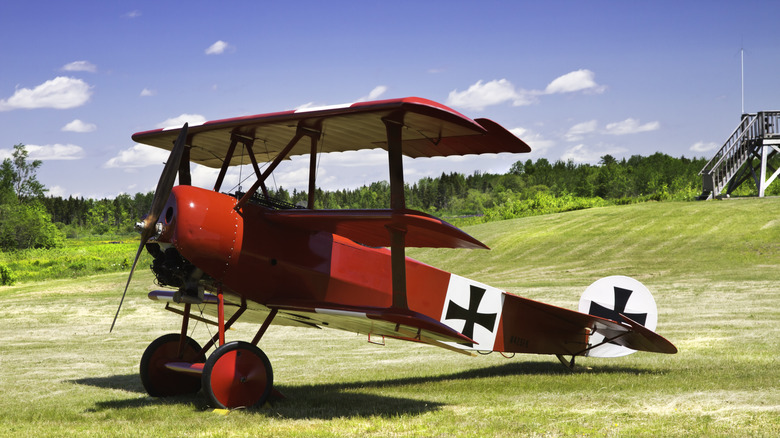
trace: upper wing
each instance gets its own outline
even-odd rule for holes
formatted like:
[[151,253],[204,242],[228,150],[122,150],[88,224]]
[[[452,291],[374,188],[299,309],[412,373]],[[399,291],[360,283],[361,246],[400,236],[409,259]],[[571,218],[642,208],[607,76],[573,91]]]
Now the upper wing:
[[324,231],[343,236],[362,244],[375,247],[391,247],[391,234],[388,229],[402,230],[405,234],[405,247],[461,248],[473,249],[478,248],[489,249],[486,245],[459,229],[443,221],[425,213],[408,209],[399,211],[389,210],[304,210],[295,209],[265,212],[265,218],[270,221],[315,231]]
[[[429,100],[411,97],[409,98],[357,103],[319,108],[312,108],[219,120],[189,126],[190,161],[210,167],[221,167],[235,136],[253,141],[253,149],[258,161],[271,161],[286,146],[300,127],[321,133],[317,152],[340,152],[366,149],[387,148],[387,134],[384,119],[391,117],[404,123],[403,154],[412,158],[508,152],[513,153],[530,152],[530,147],[501,126],[487,119],[472,120],[445,106]],[[170,150],[180,129],[176,127],[136,133],[132,137],[134,141]],[[307,142],[299,142],[287,156],[311,154],[311,149]],[[248,164],[239,153],[232,158],[230,165]]]

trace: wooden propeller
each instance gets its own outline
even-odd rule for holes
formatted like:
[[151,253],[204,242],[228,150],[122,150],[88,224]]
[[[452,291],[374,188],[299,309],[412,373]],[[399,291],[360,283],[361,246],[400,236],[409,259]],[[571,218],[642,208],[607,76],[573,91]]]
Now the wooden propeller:
[[136,224],[136,229],[140,231],[141,235],[140,244],[134,259],[129,276],[116,313],[109,332],[113,330],[125,297],[136,266],[142,252],[147,242],[156,232],[156,225],[164,207],[166,205],[174,184],[176,176],[179,171],[182,157],[186,148],[186,142],[188,129],[188,125],[186,122],[182,127],[166,163],[157,185],[151,208],[149,214],[140,222]]

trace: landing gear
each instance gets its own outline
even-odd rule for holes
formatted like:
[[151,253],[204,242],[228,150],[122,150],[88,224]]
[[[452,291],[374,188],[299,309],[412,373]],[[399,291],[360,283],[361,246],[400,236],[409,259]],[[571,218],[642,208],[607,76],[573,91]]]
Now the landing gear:
[[571,360],[569,361],[561,354],[556,354],[556,356],[561,363],[570,372],[574,370],[575,365],[575,361],[576,355],[572,355]]
[[202,384],[205,393],[213,405],[222,409],[229,408],[262,406],[271,394],[273,386],[273,374],[270,362],[262,350],[250,343],[241,341],[235,341],[220,346],[210,356],[203,367]]
[[[162,336],[153,341],[144,352],[140,364],[140,374],[143,385],[149,395],[155,397],[163,397],[195,393],[201,389],[201,380],[199,375],[177,372],[165,366],[171,362],[186,363],[201,363],[206,361],[205,355],[201,351],[200,345],[190,337],[185,337],[183,344],[179,333],[170,333]],[[180,354],[180,346],[184,346]]]
[[[219,288],[217,297],[209,296],[205,303],[217,306],[217,321],[213,323],[202,318],[190,315],[190,303],[185,304],[184,311],[175,311],[183,316],[181,332],[162,336],[150,344],[141,359],[140,370],[143,386],[151,396],[158,397],[194,393],[202,388],[212,406],[223,409],[261,406],[273,395],[284,398],[273,390],[273,371],[268,357],[256,346],[279,310],[273,308],[251,342],[237,341],[225,343],[225,333],[246,309],[246,302],[242,298],[242,303],[229,320],[225,322],[225,306],[223,294]],[[187,335],[189,318],[217,325],[218,331],[203,348]],[[160,292],[154,298],[173,301],[173,294]],[[214,344],[219,345],[207,359],[205,354]]]

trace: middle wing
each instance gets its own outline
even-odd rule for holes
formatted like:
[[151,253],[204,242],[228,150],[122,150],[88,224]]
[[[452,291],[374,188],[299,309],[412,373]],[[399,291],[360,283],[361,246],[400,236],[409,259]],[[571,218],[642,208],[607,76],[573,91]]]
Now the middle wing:
[[399,230],[405,232],[405,246],[410,247],[458,248],[474,249],[478,248],[489,249],[486,245],[459,229],[433,216],[414,210],[282,210],[265,212],[265,218],[269,221],[313,231],[323,231],[342,236],[364,245],[375,247],[391,247],[391,230]]

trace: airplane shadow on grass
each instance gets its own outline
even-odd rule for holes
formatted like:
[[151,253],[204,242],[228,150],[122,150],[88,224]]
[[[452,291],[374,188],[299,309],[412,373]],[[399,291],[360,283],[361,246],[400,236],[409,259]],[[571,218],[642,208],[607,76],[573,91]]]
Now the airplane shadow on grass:
[[[325,419],[379,416],[388,417],[403,415],[416,415],[440,409],[446,404],[436,401],[413,398],[406,398],[367,393],[376,390],[451,381],[483,379],[512,376],[555,375],[565,376],[571,373],[555,362],[512,362],[506,364],[432,376],[408,377],[386,380],[371,380],[329,384],[297,385],[280,384],[275,387],[287,398],[273,401],[264,407],[250,410],[259,414],[271,414],[278,417],[294,419],[314,418]],[[114,409],[130,409],[158,405],[185,405],[204,410],[210,409],[202,394],[198,394],[161,398],[146,397],[97,402],[94,411]],[[137,374],[72,380],[77,384],[146,394]],[[591,369],[577,368],[574,373],[585,372],[593,374],[648,374],[651,370],[614,366],[607,366]],[[410,389],[415,395],[421,392]]]

